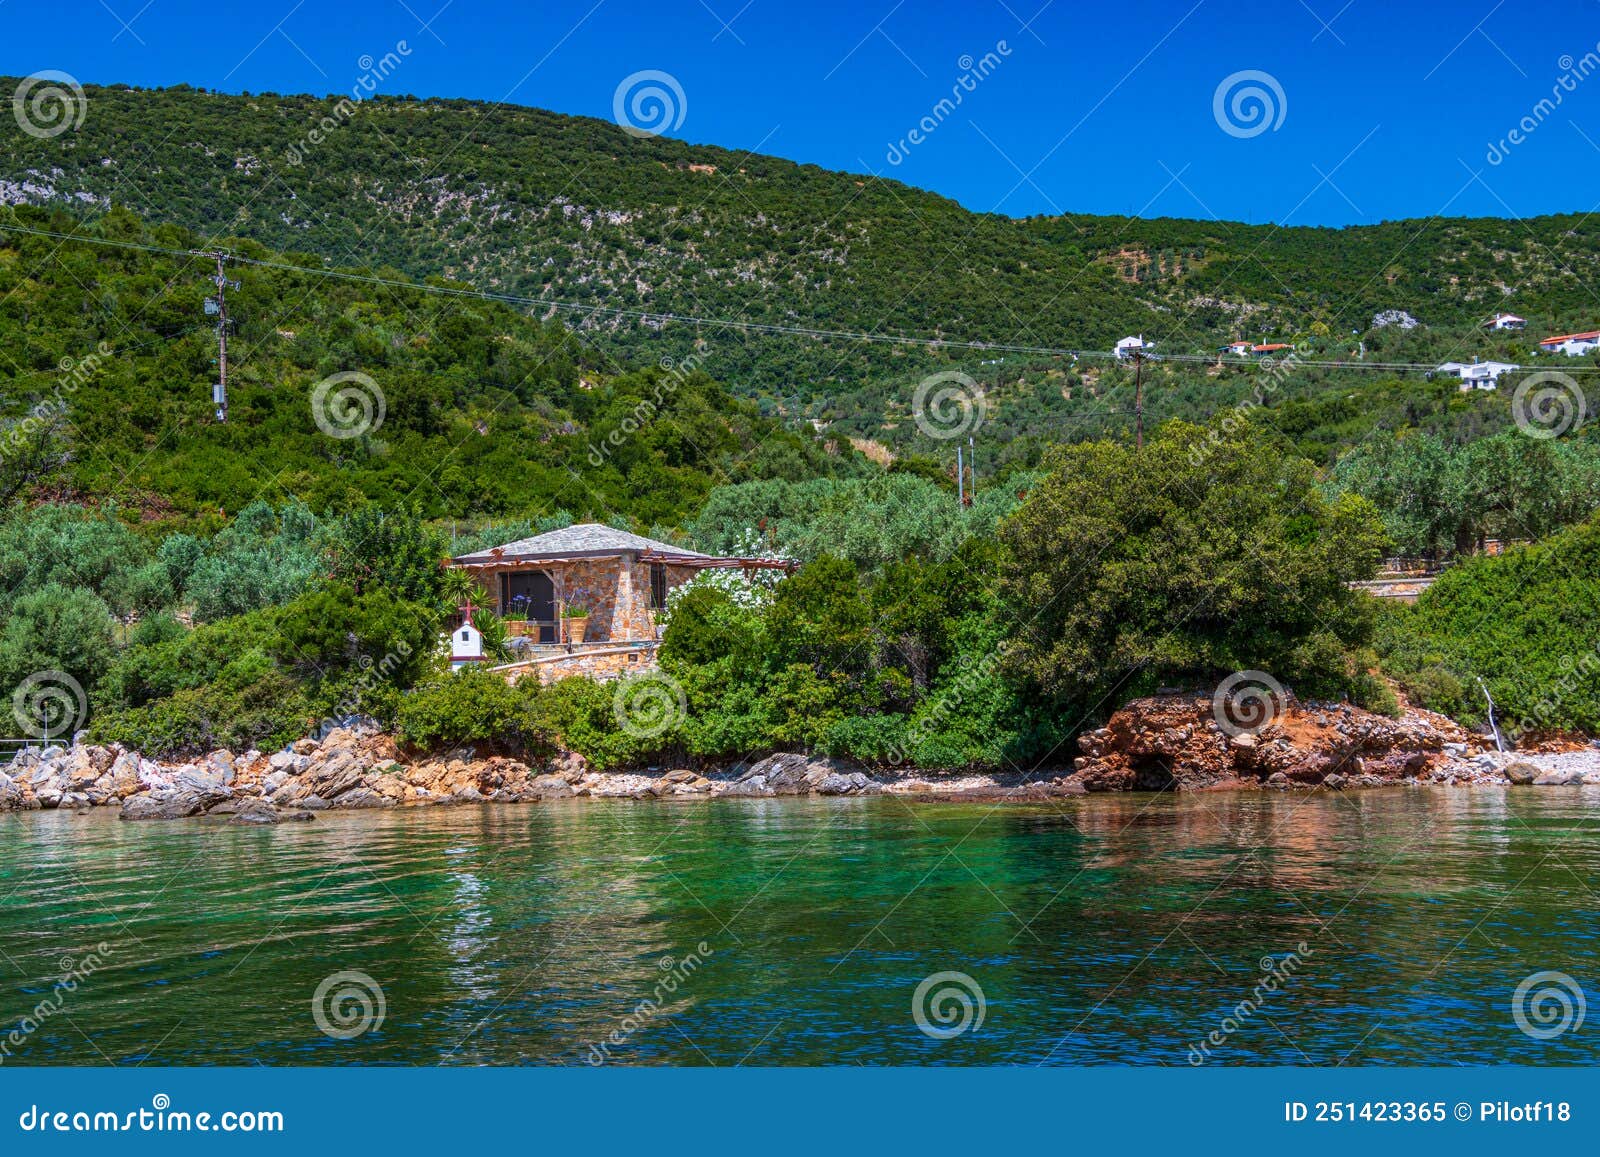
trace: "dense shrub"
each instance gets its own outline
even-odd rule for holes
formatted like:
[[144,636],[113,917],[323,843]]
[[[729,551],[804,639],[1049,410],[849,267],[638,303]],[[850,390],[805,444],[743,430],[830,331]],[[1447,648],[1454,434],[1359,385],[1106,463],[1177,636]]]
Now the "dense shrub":
[[271,608],[174,634],[167,627],[151,628],[149,639],[139,639],[119,653],[109,665],[97,690],[101,706],[117,708],[138,707],[184,690],[192,690],[216,682],[235,688],[249,682],[253,672],[275,665],[271,657],[278,643],[278,612]]
[[447,541],[440,532],[425,525],[413,511],[371,506],[342,517],[328,529],[324,545],[329,576],[359,591],[380,587],[414,602],[432,605],[439,601],[443,583],[441,563],[448,553]]
[[227,680],[183,689],[138,707],[109,706],[92,714],[90,724],[91,735],[99,742],[118,742],[156,758],[189,755],[217,748],[273,750],[305,734],[317,717],[301,685],[270,668],[241,683]]
[[153,558],[145,543],[115,517],[112,511],[92,511],[79,507],[47,504],[28,510],[16,510],[0,522],[0,617],[12,601],[52,583],[97,594],[115,615],[149,611],[167,605],[173,597],[165,568]]
[[385,681],[409,687],[428,669],[443,622],[428,608],[409,602],[380,587],[359,594],[350,587],[335,582],[308,593],[282,608],[275,618],[277,632],[271,650],[280,665],[308,676],[325,678],[341,670],[377,671]]
[[412,684],[438,665],[436,621],[429,612],[375,588],[363,595],[335,586],[310,592],[284,606],[265,608],[186,631],[167,619],[140,626],[129,646],[110,660],[95,692],[94,733],[151,751],[197,750],[222,741],[262,744],[298,736],[317,718],[366,712],[387,723],[394,713],[395,692]]
[[674,730],[657,736],[639,737],[624,731],[617,704],[619,695],[626,693],[627,681],[602,683],[583,677],[568,677],[540,690],[533,702],[532,716],[534,729],[545,740],[581,754],[597,769],[604,770],[645,763],[651,756],[675,747],[678,737]]
[[1380,510],[1394,551],[1410,556],[1472,552],[1487,536],[1536,540],[1587,517],[1600,505],[1600,443],[1592,439],[1539,440],[1511,430],[1495,436],[1457,443],[1415,432],[1403,437],[1372,437],[1340,459],[1332,474],[1332,489],[1367,496]]
[[1373,505],[1351,494],[1329,501],[1317,490],[1311,463],[1286,454],[1248,426],[1204,429],[1174,423],[1138,451],[1124,444],[1100,443],[1060,448],[1048,460],[1050,472],[1001,528],[1004,590],[1018,619],[1010,663],[1080,719],[1165,683],[1210,682],[1233,671],[1263,670],[1305,697],[1350,695],[1377,704],[1376,684],[1368,674],[1373,601],[1345,584],[1374,574],[1385,540]]
[[399,699],[395,714],[395,727],[404,742],[421,749],[438,750],[469,744],[489,744],[504,750],[524,754],[537,745],[532,719],[536,685],[530,680],[513,686],[496,674],[470,669],[451,675],[447,673],[422,684]]
[[209,622],[288,602],[312,586],[323,569],[316,519],[302,503],[289,502],[277,513],[267,503],[257,501],[244,508],[227,527],[203,545],[183,535],[162,545],[160,558],[174,584],[193,605],[196,621]]
[[929,563],[910,557],[864,577],[854,563],[822,555],[776,587],[770,599],[747,605],[714,586],[697,589],[675,603],[661,654],[662,667],[683,686],[689,707],[682,738],[688,753],[704,757],[743,759],[778,749],[809,749],[878,764],[903,763],[932,768],[1021,764],[1050,753],[1059,737],[1055,725],[999,662],[1008,625],[995,596],[995,545],[975,539],[958,548],[948,561]]
[[0,687],[13,688],[34,673],[59,670],[71,676],[85,689],[92,688],[110,662],[113,652],[114,623],[104,601],[90,589],[70,588],[53,581],[15,599],[0,631]]
[[1600,732],[1600,519],[1562,533],[1541,544],[1511,549],[1502,555],[1465,560],[1450,569],[1411,607],[1394,607],[1384,617],[1378,640],[1385,668],[1416,702],[1472,723],[1484,720],[1487,708],[1478,679],[1487,684],[1502,721],[1523,728],[1569,728]]

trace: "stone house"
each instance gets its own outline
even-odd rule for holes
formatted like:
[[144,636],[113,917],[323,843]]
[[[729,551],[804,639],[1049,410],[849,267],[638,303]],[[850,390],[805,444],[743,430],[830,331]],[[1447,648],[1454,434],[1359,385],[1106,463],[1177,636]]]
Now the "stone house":
[[[500,667],[512,679],[535,673],[543,682],[572,674],[613,675],[629,669],[653,666],[658,639],[656,612],[665,606],[668,593],[707,568],[793,569],[794,563],[770,559],[712,556],[595,523],[570,526],[450,559],[448,565],[469,571],[477,579],[483,597],[519,638],[519,661]],[[574,629],[574,609],[587,610],[581,638]]]

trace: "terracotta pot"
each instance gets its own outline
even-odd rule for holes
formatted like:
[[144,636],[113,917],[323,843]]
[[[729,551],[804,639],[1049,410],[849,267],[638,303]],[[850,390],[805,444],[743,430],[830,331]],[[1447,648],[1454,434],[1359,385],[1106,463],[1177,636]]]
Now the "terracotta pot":
[[587,618],[569,617],[564,620],[566,627],[566,638],[569,643],[581,644],[584,640],[587,626]]

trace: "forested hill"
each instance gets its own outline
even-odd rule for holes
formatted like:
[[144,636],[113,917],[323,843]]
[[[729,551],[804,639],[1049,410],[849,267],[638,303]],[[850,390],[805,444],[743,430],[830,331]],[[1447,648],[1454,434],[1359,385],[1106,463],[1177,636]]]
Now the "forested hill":
[[[1020,220],[970,212],[946,199],[902,184],[664,138],[638,139],[607,122],[483,102],[379,97],[339,112],[333,99],[88,86],[81,125],[52,139],[25,135],[7,117],[0,126],[0,200],[60,204],[88,217],[121,203],[147,219],[320,255],[335,263],[390,267],[560,301],[796,326],[896,332],[971,341],[1103,350],[1124,333],[1145,332],[1170,349],[1205,348],[1237,336],[1361,333],[1380,310],[1406,310],[1433,328],[1469,332],[1480,319],[1508,306],[1551,333],[1595,326],[1600,303],[1584,288],[1600,271],[1600,220],[1574,217],[1407,221],[1347,229],[1287,228],[1200,221],[1073,216]],[[610,315],[569,315],[613,355],[644,363],[685,354],[699,339],[706,369],[745,394],[818,414],[820,400],[927,366],[930,354],[904,347],[777,337]]]
[[576,517],[637,525],[674,524],[698,509],[713,486],[739,480],[813,477],[850,469],[851,451],[828,453],[820,439],[786,430],[700,372],[618,366],[559,327],[530,319],[502,304],[327,276],[248,241],[230,243],[239,260],[231,268],[228,421],[214,421],[211,385],[218,373],[215,320],[203,312],[215,266],[189,254],[203,238],[173,225],[149,226],[122,208],[84,225],[62,210],[0,206],[0,507],[23,495],[115,502],[150,519],[222,520],[259,498],[275,505],[295,496],[320,513],[375,503],[406,506],[429,518]]

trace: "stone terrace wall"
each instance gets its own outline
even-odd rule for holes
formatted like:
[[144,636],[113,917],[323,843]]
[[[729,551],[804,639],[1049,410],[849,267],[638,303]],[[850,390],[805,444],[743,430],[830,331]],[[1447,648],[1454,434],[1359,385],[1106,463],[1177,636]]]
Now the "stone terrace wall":
[[586,676],[602,681],[626,674],[656,669],[656,646],[652,644],[646,646],[578,647],[571,653],[539,657],[529,662],[500,668],[499,672],[510,684],[529,677],[537,677],[543,685],[572,676]]

